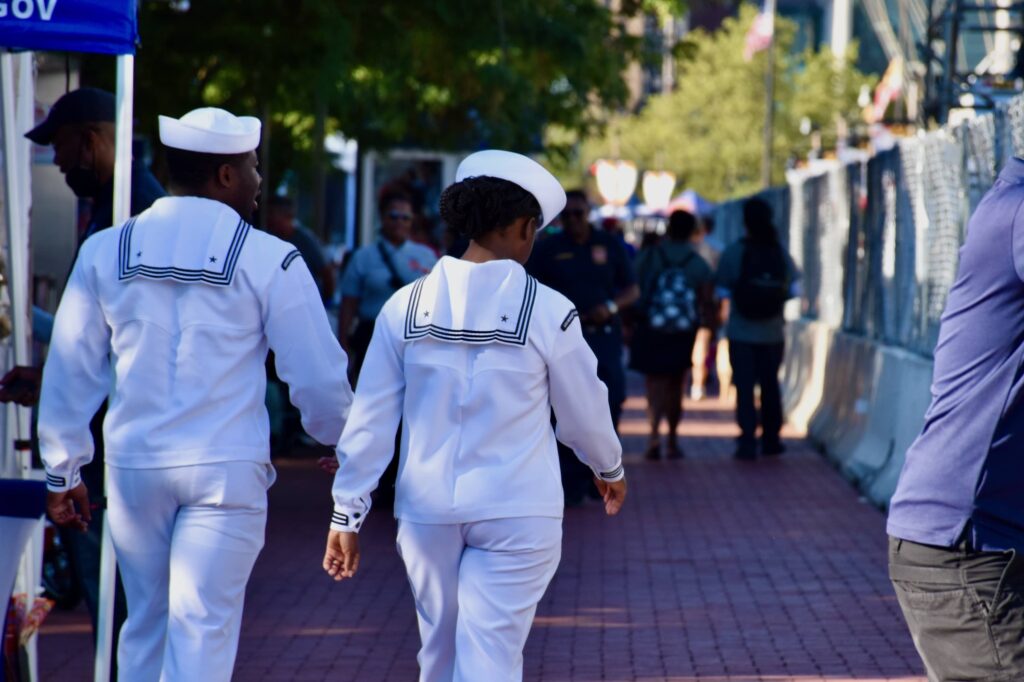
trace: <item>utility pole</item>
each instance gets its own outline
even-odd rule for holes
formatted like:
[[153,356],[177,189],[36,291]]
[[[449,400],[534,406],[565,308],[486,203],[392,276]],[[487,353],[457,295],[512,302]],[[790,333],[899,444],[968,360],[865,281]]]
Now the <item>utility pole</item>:
[[831,49],[834,56],[838,59],[844,58],[851,40],[852,10],[851,0],[833,0],[831,6]]
[[764,188],[771,187],[772,181],[774,125],[775,73],[775,24],[776,0],[765,0],[764,13],[769,19],[771,27],[770,40],[767,49],[765,80],[765,101],[764,144],[762,163],[762,184]]

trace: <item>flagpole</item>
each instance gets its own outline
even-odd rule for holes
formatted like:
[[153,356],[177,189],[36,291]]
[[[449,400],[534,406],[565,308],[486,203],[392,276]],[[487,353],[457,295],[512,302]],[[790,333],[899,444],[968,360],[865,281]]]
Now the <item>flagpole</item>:
[[767,49],[765,80],[765,100],[764,145],[762,159],[762,184],[764,188],[769,188],[772,184],[774,122],[775,76],[775,22],[776,0],[765,0],[763,11],[771,23],[771,30],[769,43]]

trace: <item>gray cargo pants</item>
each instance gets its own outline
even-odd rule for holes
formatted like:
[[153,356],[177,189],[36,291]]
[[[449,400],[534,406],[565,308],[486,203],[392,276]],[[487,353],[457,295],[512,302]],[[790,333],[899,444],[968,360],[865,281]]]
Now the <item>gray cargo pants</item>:
[[1004,681],[1024,681],[1024,559],[1013,550],[1002,552],[983,552],[975,550],[965,541],[951,548],[929,546],[889,537],[889,575],[916,647],[925,665],[930,682]]

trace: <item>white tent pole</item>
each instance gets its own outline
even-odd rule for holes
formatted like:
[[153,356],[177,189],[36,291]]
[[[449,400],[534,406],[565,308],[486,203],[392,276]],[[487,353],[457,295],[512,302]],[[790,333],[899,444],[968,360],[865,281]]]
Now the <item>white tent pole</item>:
[[131,194],[134,80],[134,54],[117,56],[116,127],[116,144],[113,218],[115,225],[124,222],[131,216]]
[[[5,163],[4,184],[8,275],[12,322],[13,362],[18,365],[31,365],[31,321],[29,303],[29,263],[30,145],[21,133],[34,125],[34,87],[33,54],[29,52],[16,55],[5,51],[0,56],[0,79],[2,83],[2,119]],[[14,442],[27,443],[30,438],[30,410],[19,406],[6,410],[8,417],[4,452],[14,454],[14,466],[20,478],[31,478],[31,449],[22,446],[10,449]],[[42,540],[40,523],[21,559],[16,591],[25,593],[30,601],[38,596],[42,559]],[[25,648],[27,670],[30,679],[38,679],[36,641],[34,637]]]
[[[20,365],[31,364],[31,322],[29,305],[28,236],[29,151],[28,142],[18,129],[18,124],[14,54],[4,51],[0,56],[0,76],[3,82],[3,130],[6,171],[4,175],[6,207],[8,276],[13,328],[14,363]],[[9,438],[24,440],[29,438],[29,412],[27,408],[17,408],[16,433],[8,433]],[[30,464],[30,451],[21,457],[18,466],[21,477],[27,477]],[[27,77],[31,78],[31,62],[28,63]],[[22,67],[20,75],[24,78],[27,70]],[[31,54],[20,58],[30,60]]]
[[[131,209],[132,143],[134,73],[134,55],[118,55],[117,60],[116,120],[116,137],[113,220],[115,225],[122,223],[130,217]],[[116,562],[109,526],[105,512],[102,534],[99,607],[94,682],[109,682],[111,675],[111,661],[116,652],[112,652]],[[109,478],[104,471],[105,479],[109,485]]]
[[[17,57],[16,127],[18,134],[14,141],[18,150],[19,186],[23,220],[22,229],[18,231],[19,241],[11,246],[22,263],[18,271],[25,288],[20,298],[25,313],[19,318],[22,322],[21,329],[15,329],[23,354],[16,353],[17,364],[30,365],[33,361],[32,349],[31,235],[30,225],[31,195],[31,143],[22,133],[35,127],[35,86],[34,53],[22,52]],[[25,584],[21,590],[34,599],[41,591],[38,577],[42,574],[44,545],[43,524],[40,520],[36,525],[23,559],[22,574]],[[31,409],[20,406],[16,409],[18,434],[23,444],[20,451],[22,472],[25,478],[33,477],[31,454]],[[38,632],[28,642],[25,648],[30,679],[38,679]]]

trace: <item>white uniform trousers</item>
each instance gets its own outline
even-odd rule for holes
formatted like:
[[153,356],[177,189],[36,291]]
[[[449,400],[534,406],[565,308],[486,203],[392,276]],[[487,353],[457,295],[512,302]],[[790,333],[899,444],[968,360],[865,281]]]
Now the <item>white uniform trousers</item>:
[[226,682],[231,678],[237,649],[246,583],[264,541],[268,490],[275,476],[270,464],[236,461],[157,469],[126,469],[109,466],[108,518],[127,599],[128,617],[121,631],[118,652],[119,679],[134,682]]
[[421,682],[510,682],[522,680],[524,648],[538,604],[556,570],[561,555],[562,523],[560,518],[526,517],[508,518],[453,525],[418,524],[400,519],[397,544],[409,577],[417,609],[421,646],[418,658]]

